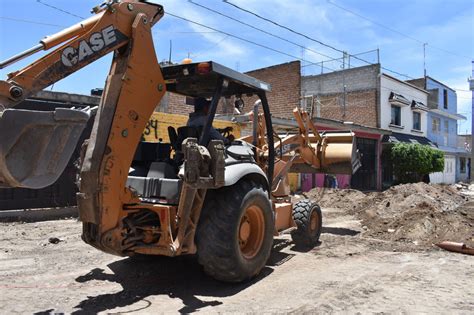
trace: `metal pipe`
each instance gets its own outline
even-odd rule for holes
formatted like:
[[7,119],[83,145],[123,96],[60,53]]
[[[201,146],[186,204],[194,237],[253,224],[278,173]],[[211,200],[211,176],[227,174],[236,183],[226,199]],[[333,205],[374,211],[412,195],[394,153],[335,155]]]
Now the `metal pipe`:
[[259,100],[255,102],[253,109],[253,135],[252,144],[256,147],[258,143],[257,139],[258,135],[257,128],[258,130],[258,119],[259,107],[261,103],[261,100]]
[[224,79],[220,78],[218,80],[217,86],[212,99],[211,102],[208,117],[205,125],[202,131],[201,137],[199,143],[199,144],[205,146],[206,148],[209,141],[210,131],[212,127],[212,123],[213,123],[217,107],[222,94],[222,92],[224,88]]
[[273,184],[273,178],[275,158],[275,152],[273,134],[273,128],[271,114],[265,92],[260,92],[258,95],[261,101],[262,101],[262,105],[264,113],[265,122],[267,130],[268,154],[268,161],[267,176],[270,188]]
[[27,57],[44,49],[44,45],[41,43],[25,51],[13,56],[6,60],[2,62],[0,62],[0,69],[2,69],[14,63]]

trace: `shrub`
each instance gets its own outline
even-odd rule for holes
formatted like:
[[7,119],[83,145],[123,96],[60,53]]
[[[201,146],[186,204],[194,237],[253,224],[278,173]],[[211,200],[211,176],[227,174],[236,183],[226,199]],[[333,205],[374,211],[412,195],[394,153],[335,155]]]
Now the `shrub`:
[[392,157],[394,174],[399,182],[403,183],[416,182],[421,181],[423,177],[431,173],[444,171],[444,153],[441,151],[425,145],[402,143],[397,143],[392,148],[391,153]]

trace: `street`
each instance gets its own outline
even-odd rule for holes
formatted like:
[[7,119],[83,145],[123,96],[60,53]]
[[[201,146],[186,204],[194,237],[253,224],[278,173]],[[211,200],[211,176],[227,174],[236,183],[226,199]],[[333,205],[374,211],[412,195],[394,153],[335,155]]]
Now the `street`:
[[[320,246],[308,252],[296,251],[289,235],[276,238],[270,260],[260,276],[246,284],[227,284],[218,282],[206,276],[194,257],[165,258],[155,257],[121,258],[100,252],[82,242],[80,238],[81,224],[74,219],[33,223],[1,223],[0,228],[2,239],[0,243],[0,313],[24,313],[47,314],[54,312],[85,314],[101,312],[114,313],[188,313],[192,312],[219,313],[226,312],[267,313],[360,312],[379,312],[470,313],[474,307],[474,257],[446,252],[436,248],[400,251],[390,242],[361,236],[360,222],[349,215],[338,213],[337,209],[324,209],[325,222]],[[49,237],[57,237],[61,242],[54,244],[49,242]]]

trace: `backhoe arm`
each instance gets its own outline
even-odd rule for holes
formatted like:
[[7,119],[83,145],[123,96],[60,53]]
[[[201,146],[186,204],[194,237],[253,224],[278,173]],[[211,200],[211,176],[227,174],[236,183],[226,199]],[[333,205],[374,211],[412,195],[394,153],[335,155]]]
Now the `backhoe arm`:
[[[15,187],[39,188],[52,184],[62,172],[71,155],[88,116],[80,111],[67,109],[48,112],[18,110],[11,108],[33,93],[71,74],[110,52],[115,51],[112,63],[90,138],[84,146],[84,154],[81,168],[78,199],[80,218],[85,223],[83,237],[87,242],[111,252],[107,237],[102,237],[105,232],[115,227],[123,213],[123,205],[136,203],[137,199],[125,185],[133,155],[149,117],[165,92],[165,84],[155,52],[150,28],[164,15],[162,6],[134,0],[109,1],[96,10],[96,16],[41,41],[41,49],[47,49],[62,44],[59,48],[21,70],[11,73],[6,81],[0,81],[0,102],[3,108],[0,118],[0,187]],[[34,49],[5,61],[2,65],[8,65],[38,49]]]
[[0,81],[0,109],[13,107],[32,94],[68,76],[107,54],[122,47],[127,46],[133,37],[132,26],[139,14],[143,14],[149,27],[153,26],[164,14],[162,6],[146,3],[141,3],[137,0],[125,0],[118,4],[114,1],[106,2],[102,6],[95,8],[95,15],[54,35],[45,37],[38,45],[5,61],[0,63],[0,69],[10,65],[41,50],[48,50],[57,46],[61,46],[23,69],[10,73],[6,81]]

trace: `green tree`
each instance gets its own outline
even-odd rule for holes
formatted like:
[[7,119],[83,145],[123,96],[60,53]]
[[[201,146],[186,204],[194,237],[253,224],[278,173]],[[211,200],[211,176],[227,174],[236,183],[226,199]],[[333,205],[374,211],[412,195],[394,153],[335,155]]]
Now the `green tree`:
[[422,180],[423,176],[435,172],[443,171],[444,167],[444,153],[441,151],[425,145],[402,143],[397,143],[392,148],[391,153],[393,164],[393,172],[399,182],[404,183],[417,182]]

